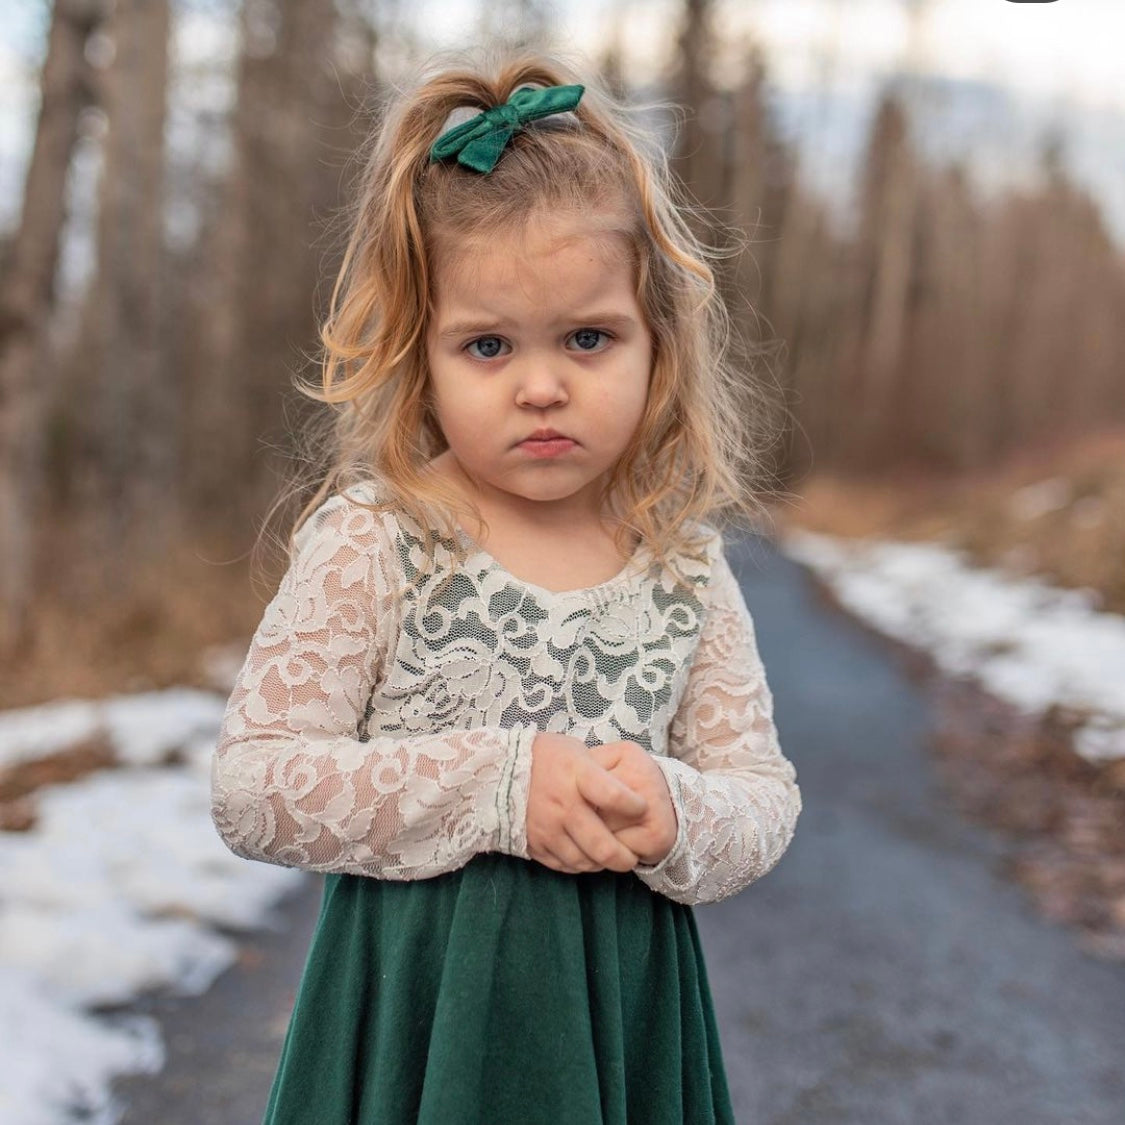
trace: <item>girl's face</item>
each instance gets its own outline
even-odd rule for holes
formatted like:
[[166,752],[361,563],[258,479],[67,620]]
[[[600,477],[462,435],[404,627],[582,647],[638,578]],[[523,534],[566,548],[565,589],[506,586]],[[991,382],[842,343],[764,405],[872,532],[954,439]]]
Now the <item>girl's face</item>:
[[[598,488],[634,434],[645,408],[652,363],[652,339],[634,293],[633,268],[622,235],[599,230],[590,218],[579,215],[534,216],[524,230],[459,244],[455,255],[439,254],[434,277],[435,304],[426,343],[435,412],[456,465],[471,481],[482,510],[564,525],[573,519],[597,521]],[[526,441],[539,429],[555,430],[569,441],[549,446]]]

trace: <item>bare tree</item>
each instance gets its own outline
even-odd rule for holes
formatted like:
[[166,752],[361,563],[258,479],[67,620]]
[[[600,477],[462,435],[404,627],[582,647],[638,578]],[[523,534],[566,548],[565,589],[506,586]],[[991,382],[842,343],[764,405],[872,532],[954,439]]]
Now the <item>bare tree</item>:
[[862,219],[858,247],[864,303],[860,320],[863,330],[859,356],[859,393],[863,408],[851,431],[858,449],[867,447],[877,433],[885,431],[894,405],[896,381],[904,377],[901,364],[906,330],[906,301],[912,263],[914,210],[918,189],[918,172],[915,154],[910,143],[908,118],[900,102],[892,95],[880,100],[865,161],[861,194]]
[[64,223],[67,172],[76,140],[79,114],[91,97],[91,70],[84,53],[89,38],[107,16],[108,0],[58,0],[52,12],[40,87],[41,95],[38,125],[25,183],[22,214],[0,287],[0,654],[11,656],[26,636],[35,544],[31,520],[40,498],[42,421],[48,382],[41,367],[45,329],[54,303],[53,294],[61,234]]
[[[271,465],[261,447],[278,446],[288,455],[288,438],[307,405],[290,394],[293,371],[305,366],[315,343],[318,303],[342,239],[332,223],[356,146],[361,143],[366,122],[361,96],[371,84],[378,25],[363,18],[356,4],[341,7],[332,0],[247,0],[242,10],[236,103],[231,124],[231,157],[201,259],[203,271],[191,317],[198,326],[186,404],[187,428],[185,474],[196,507],[233,529],[245,529],[266,498],[274,494],[283,459]],[[345,66],[337,42],[342,34],[355,58]]]
[[162,360],[164,148],[170,19],[168,0],[116,0],[107,30],[114,47],[113,62],[104,74],[102,100],[108,121],[99,191],[96,271],[88,292],[81,331],[88,458],[79,485],[86,510],[95,514],[91,544],[104,576],[120,574],[124,557],[154,556],[166,546],[175,523],[176,481],[176,389]]
[[[686,116],[676,141],[673,164],[678,174],[704,208],[722,207],[726,167],[725,140],[729,126],[729,100],[719,94],[713,78],[716,45],[713,26],[714,6],[711,0],[684,0],[681,23],[672,70],[671,83],[675,101],[685,108]],[[690,216],[693,225],[701,236],[709,241],[714,227],[704,211]]]

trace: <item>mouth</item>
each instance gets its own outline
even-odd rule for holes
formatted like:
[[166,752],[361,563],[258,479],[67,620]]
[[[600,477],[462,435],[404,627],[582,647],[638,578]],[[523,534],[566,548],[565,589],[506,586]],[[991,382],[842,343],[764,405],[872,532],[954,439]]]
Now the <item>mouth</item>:
[[550,457],[562,454],[575,447],[577,443],[571,439],[561,436],[547,438],[529,438],[519,443],[518,448],[526,452],[533,457]]
[[549,427],[542,427],[537,429],[527,436],[523,441],[541,441],[564,440],[571,440],[568,435],[563,434]]

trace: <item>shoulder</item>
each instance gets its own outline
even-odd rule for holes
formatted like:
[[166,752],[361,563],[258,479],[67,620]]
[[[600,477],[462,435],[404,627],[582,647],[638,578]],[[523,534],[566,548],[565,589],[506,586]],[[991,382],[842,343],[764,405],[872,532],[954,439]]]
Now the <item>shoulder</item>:
[[376,481],[364,481],[352,485],[323,499],[308,515],[297,529],[293,537],[293,554],[349,546],[359,554],[374,557],[387,550],[388,542],[390,513],[371,507],[386,499]]
[[733,591],[739,590],[738,582],[730,566],[727,551],[727,545],[723,529],[716,524],[704,521],[693,521],[691,531],[698,545],[691,554],[701,598],[708,608],[730,600]]
[[725,544],[722,530],[714,524],[700,520],[692,520],[685,527],[685,545],[681,553],[683,557],[691,563],[701,586],[708,585],[716,565],[725,558]]
[[289,568],[284,583],[318,591],[310,603],[318,605],[325,599],[335,603],[343,601],[355,606],[349,613],[357,619],[372,620],[367,614],[374,614],[374,634],[384,646],[391,644],[399,618],[398,600],[401,592],[400,567],[396,554],[394,514],[367,506],[383,497],[379,489],[366,481],[329,495],[311,511],[293,536]]
[[685,599],[698,611],[708,602],[708,590],[717,561],[723,554],[723,539],[720,530],[712,524],[694,519],[684,522],[677,530],[668,551],[651,564],[649,572],[655,587],[664,592],[659,596]]
[[703,548],[706,559],[713,565],[716,560],[725,554],[725,543],[722,530],[712,523],[703,521],[696,521],[695,526],[698,530],[697,532],[703,542]]

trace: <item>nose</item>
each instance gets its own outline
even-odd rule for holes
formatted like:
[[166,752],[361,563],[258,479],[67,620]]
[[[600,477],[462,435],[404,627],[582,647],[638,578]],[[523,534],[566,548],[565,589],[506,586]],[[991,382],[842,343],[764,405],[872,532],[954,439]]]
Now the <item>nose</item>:
[[564,379],[551,362],[543,357],[528,357],[516,374],[517,381],[516,404],[538,407],[540,408],[567,402],[568,394]]

